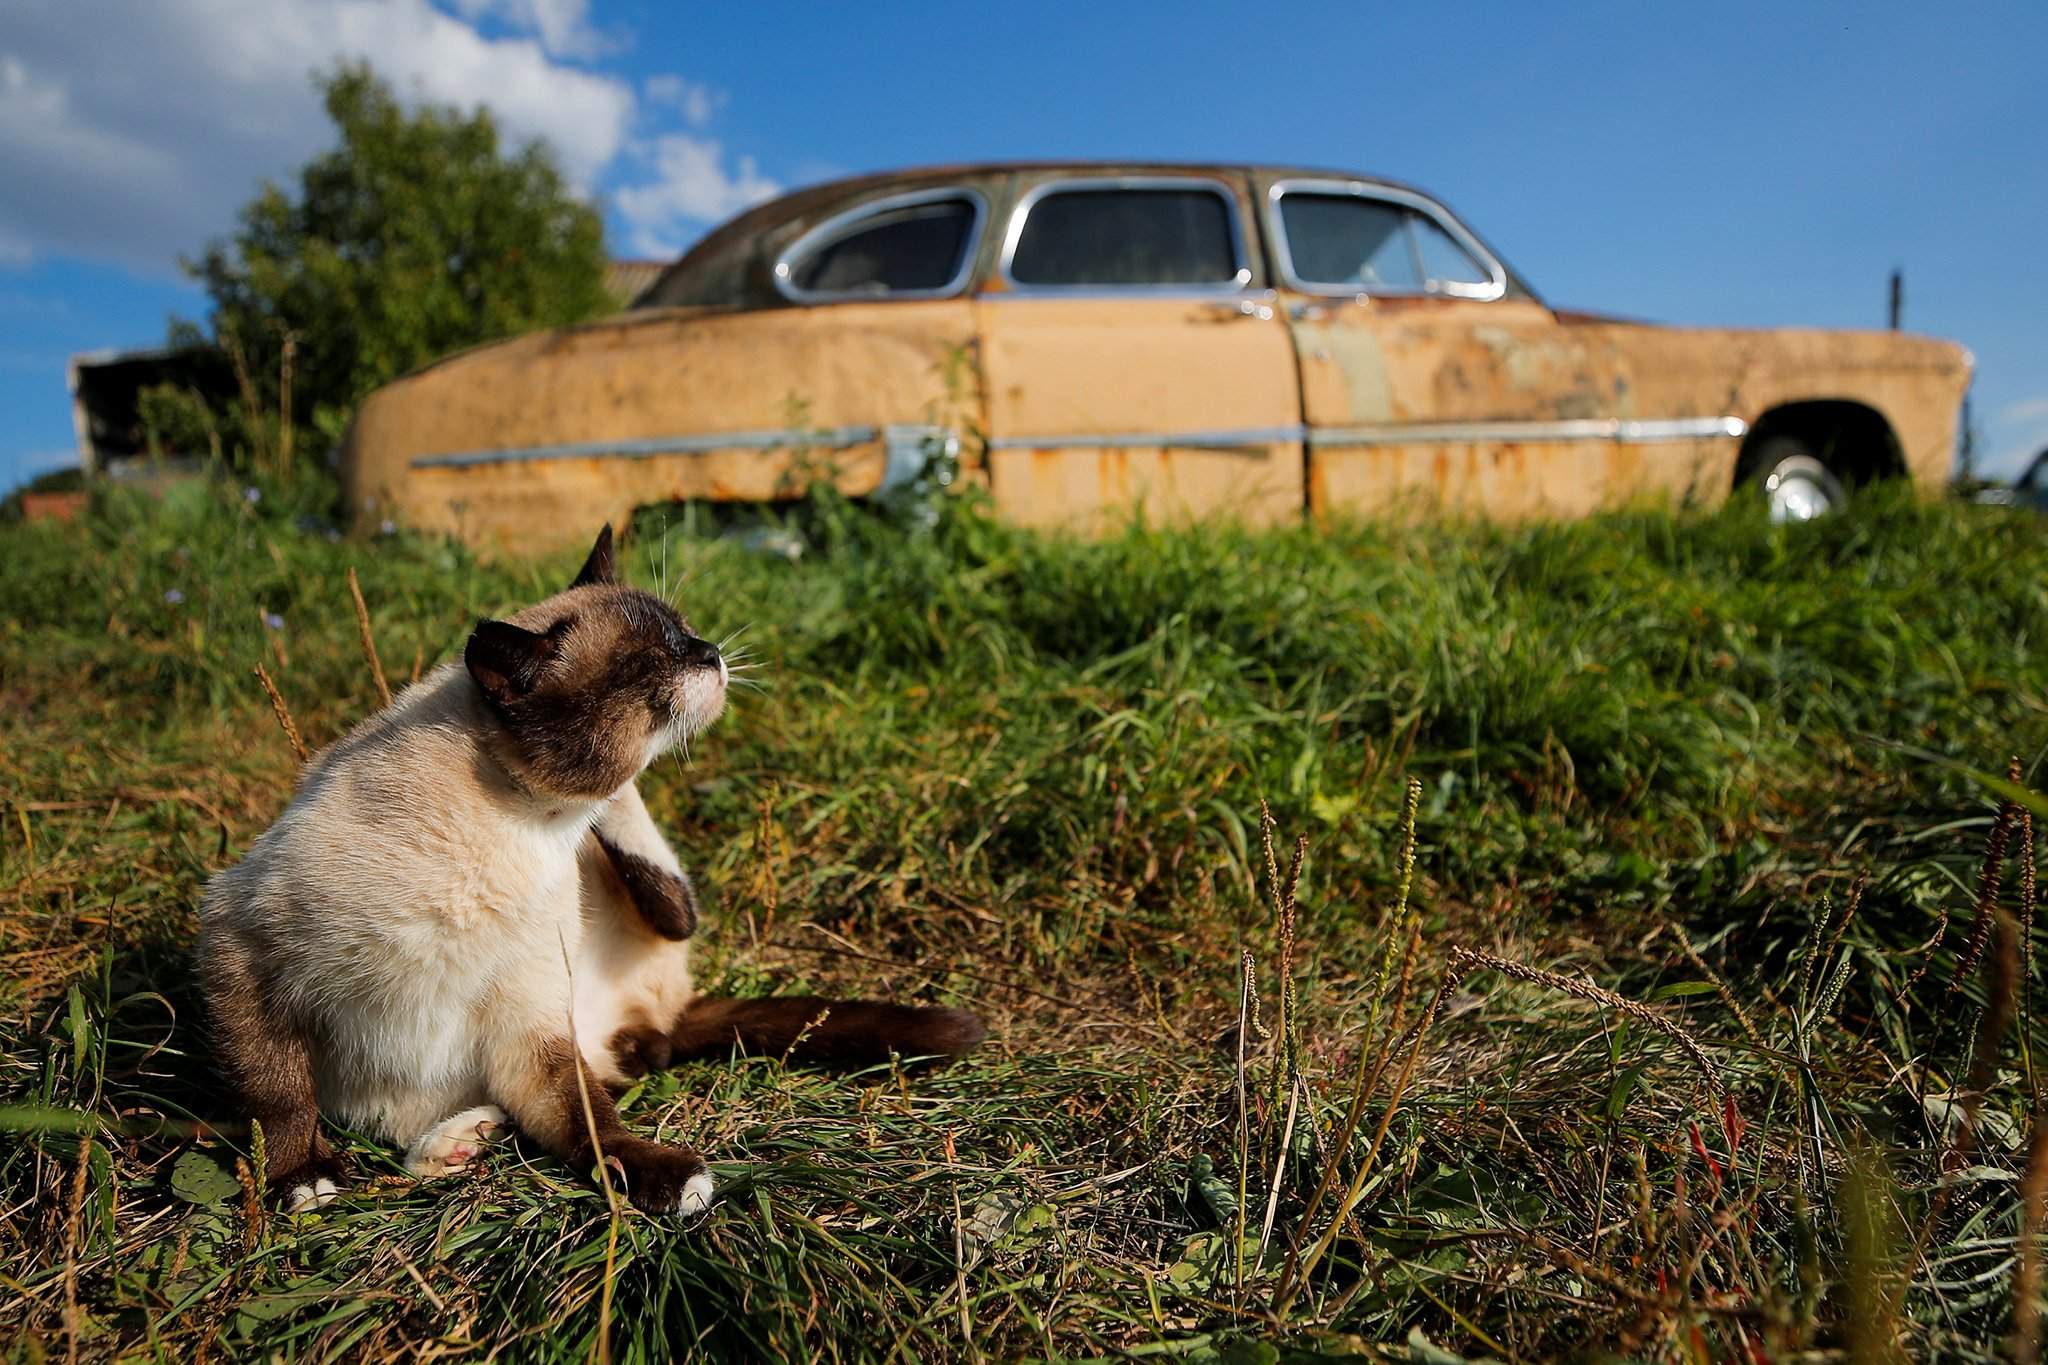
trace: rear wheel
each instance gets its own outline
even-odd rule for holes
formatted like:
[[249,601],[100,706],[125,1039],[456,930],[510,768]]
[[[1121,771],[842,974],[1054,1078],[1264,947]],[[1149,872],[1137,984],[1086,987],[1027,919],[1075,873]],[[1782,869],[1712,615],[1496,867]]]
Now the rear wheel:
[[1762,496],[1769,521],[1774,524],[1810,521],[1837,510],[1846,502],[1847,493],[1841,481],[1804,440],[1789,434],[1768,438],[1756,452],[1754,484]]

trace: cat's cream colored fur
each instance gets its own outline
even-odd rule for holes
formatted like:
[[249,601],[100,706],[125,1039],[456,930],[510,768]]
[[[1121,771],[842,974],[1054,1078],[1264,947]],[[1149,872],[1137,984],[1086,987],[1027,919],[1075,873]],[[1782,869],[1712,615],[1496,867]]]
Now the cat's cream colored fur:
[[[691,996],[687,942],[655,934],[624,897],[592,832],[680,880],[682,867],[652,822],[631,779],[669,746],[712,723],[725,705],[724,662],[680,674],[670,715],[655,715],[624,739],[623,785],[595,796],[540,789],[503,736],[490,704],[463,663],[443,664],[311,764],[287,810],[238,863],[210,882],[201,914],[201,967],[238,962],[261,997],[261,1013],[307,1042],[318,1108],[342,1123],[414,1152],[416,1168],[445,1169],[429,1149],[445,1124],[475,1130],[473,1114],[493,1105],[550,1146],[567,1145],[560,1062],[547,1042],[572,1037],[596,1084],[622,1080],[610,1041],[624,1025],[669,1029]],[[560,658],[573,668],[579,653],[613,647],[602,634],[618,588],[581,585],[511,619],[533,633],[572,621]],[[691,1181],[683,1205],[708,1203],[709,1176]]]
[[806,997],[712,999],[693,994],[687,948],[697,920],[695,893],[633,784],[650,761],[714,721],[726,705],[727,663],[665,602],[617,583],[608,527],[573,587],[502,622],[480,622],[460,662],[443,665],[312,761],[284,815],[206,889],[197,954],[223,1067],[266,1136],[272,1175],[300,1206],[334,1198],[340,1163],[320,1132],[319,1112],[403,1149],[415,1173],[435,1175],[466,1164],[507,1122],[585,1170],[598,1150],[618,1163],[635,1204],[688,1213],[709,1204],[712,1179],[695,1151],[641,1137],[625,1127],[609,1092],[643,1070],[738,1049],[860,1067],[896,1056],[956,1056],[980,1040],[981,1023],[965,1011]]
[[567,1033],[573,1016],[577,1048],[601,1081],[620,1079],[608,1042],[635,1015],[660,1028],[671,1024],[689,997],[688,942],[661,940],[618,900],[603,875],[585,875],[581,864],[604,856],[586,836],[592,828],[680,876],[679,861],[655,829],[634,785],[595,801],[533,796],[515,786],[479,745],[478,701],[461,664],[447,664],[404,691],[374,725],[316,761],[287,811],[238,864],[213,880],[202,913],[202,933],[261,941],[272,969],[270,1005],[317,1024],[325,1041],[314,1066],[321,1108],[344,1124],[402,1146],[457,1112],[495,1101],[522,1123],[516,1096],[536,1083],[520,1073],[529,1038]]

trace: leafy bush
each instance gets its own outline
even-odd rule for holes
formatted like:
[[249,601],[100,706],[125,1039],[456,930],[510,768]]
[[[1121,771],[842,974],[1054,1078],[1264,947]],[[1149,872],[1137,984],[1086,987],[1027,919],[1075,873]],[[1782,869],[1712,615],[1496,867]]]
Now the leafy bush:
[[[215,423],[247,466],[287,478],[294,460],[319,457],[338,440],[356,403],[374,388],[453,350],[539,328],[575,322],[609,310],[601,218],[568,184],[547,145],[536,141],[507,152],[491,113],[428,105],[409,111],[367,66],[344,66],[323,80],[324,103],[339,144],[305,164],[292,189],[270,183],[241,211],[239,229],[186,266],[212,300],[206,328],[174,323],[173,344],[207,343],[222,348],[234,370],[240,395]],[[193,420],[161,395],[155,411],[168,422]]]

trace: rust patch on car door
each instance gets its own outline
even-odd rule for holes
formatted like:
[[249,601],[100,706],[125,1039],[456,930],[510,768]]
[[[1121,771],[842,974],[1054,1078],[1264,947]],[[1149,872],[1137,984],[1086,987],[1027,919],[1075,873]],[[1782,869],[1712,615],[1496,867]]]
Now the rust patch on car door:
[[[1624,349],[1596,329],[1564,327],[1542,304],[1523,298],[1488,301],[1437,298],[1330,299],[1301,296],[1288,299],[1310,445],[1311,511],[1317,515],[1442,510],[1500,519],[1576,514],[1646,496],[1685,495],[1703,483],[1701,453],[1686,442],[1651,448],[1584,436],[1582,425],[1635,416],[1630,370]],[[1722,452],[1712,451],[1704,464],[1720,469]]]

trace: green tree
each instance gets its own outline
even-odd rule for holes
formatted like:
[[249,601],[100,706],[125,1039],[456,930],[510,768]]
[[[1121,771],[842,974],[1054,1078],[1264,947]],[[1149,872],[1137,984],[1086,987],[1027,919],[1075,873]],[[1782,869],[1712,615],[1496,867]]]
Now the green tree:
[[240,213],[238,230],[184,265],[212,300],[208,336],[190,324],[173,324],[174,340],[213,342],[235,369],[238,398],[224,417],[250,459],[287,474],[293,451],[317,456],[338,439],[356,403],[374,388],[451,351],[541,327],[570,323],[609,311],[601,217],[571,190],[546,143],[535,141],[507,153],[490,112],[427,105],[408,112],[388,85],[364,65],[344,65],[320,81],[340,143],[303,166],[295,193],[271,182]]

